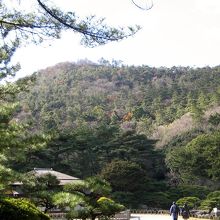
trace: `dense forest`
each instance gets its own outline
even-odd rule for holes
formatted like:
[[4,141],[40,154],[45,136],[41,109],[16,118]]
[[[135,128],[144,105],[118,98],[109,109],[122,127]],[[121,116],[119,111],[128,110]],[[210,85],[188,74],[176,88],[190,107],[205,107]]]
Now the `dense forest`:
[[[171,201],[186,197],[194,198],[195,202],[202,201],[207,204],[206,196],[211,192],[219,190],[220,168],[220,133],[219,129],[220,117],[220,67],[212,67],[197,68],[187,67],[157,68],[146,66],[126,66],[117,61],[111,62],[101,59],[99,63],[93,63],[87,60],[83,60],[77,63],[61,63],[38,72],[33,75],[34,81],[26,91],[20,92],[16,100],[20,103],[14,116],[14,120],[21,122],[26,126],[28,137],[42,139],[37,147],[30,147],[20,153],[18,149],[14,154],[13,148],[7,151],[7,166],[20,172],[25,172],[36,167],[51,167],[56,170],[81,178],[98,175],[109,181],[113,189],[113,197],[122,203],[130,207],[150,206],[155,207],[167,207]],[[18,83],[28,79],[18,80]]]

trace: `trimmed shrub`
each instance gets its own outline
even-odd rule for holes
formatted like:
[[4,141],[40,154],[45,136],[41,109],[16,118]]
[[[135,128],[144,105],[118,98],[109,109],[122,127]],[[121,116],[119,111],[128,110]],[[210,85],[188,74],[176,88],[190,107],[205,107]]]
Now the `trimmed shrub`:
[[99,206],[99,208],[103,214],[104,215],[109,216],[121,211],[122,211],[126,208],[124,206],[108,198],[104,197],[100,197],[97,201],[97,202]]
[[214,207],[218,207],[219,209],[220,199],[220,191],[215,191],[210,193],[209,193],[206,198],[206,199],[203,200],[200,206],[201,209],[209,210],[209,211],[213,209]]
[[0,201],[0,219],[3,220],[31,220],[50,220],[50,217],[41,212],[38,208],[27,200],[25,199],[5,198],[1,198]]
[[180,199],[177,201],[177,203],[179,206],[183,206],[186,202],[187,204],[190,209],[194,209],[198,208],[201,202],[201,200],[199,198],[195,197],[184,197]]

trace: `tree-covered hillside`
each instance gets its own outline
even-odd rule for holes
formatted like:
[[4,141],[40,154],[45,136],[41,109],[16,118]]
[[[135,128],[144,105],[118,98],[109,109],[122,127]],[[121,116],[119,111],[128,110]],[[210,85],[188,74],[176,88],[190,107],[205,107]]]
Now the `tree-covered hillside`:
[[190,68],[191,67],[153,68],[146,66],[130,66],[104,65],[98,65],[87,62],[78,64],[70,63],[63,63],[40,71],[37,75],[36,85],[31,89],[30,93],[20,95],[22,101],[23,109],[20,115],[21,118],[34,119],[34,125],[39,129],[44,129],[45,131],[71,129],[75,128],[82,123],[86,123],[91,126],[95,126],[104,121],[111,124],[118,123],[122,129],[129,130],[134,130],[138,133],[142,133],[150,137],[159,125],[168,125],[180,118],[186,113],[190,112],[194,122],[201,120],[206,110],[218,105],[220,101],[220,67]]
[[[82,61],[78,63],[63,63],[50,67],[35,74],[36,79],[35,84],[29,91],[20,93],[19,98],[21,107],[17,113],[17,119],[29,125],[29,133],[44,132],[48,137],[46,147],[24,152],[23,158],[8,157],[8,166],[15,170],[26,171],[34,167],[52,167],[57,170],[83,178],[99,175],[108,180],[113,188],[113,197],[124,204],[135,207],[141,204],[151,204],[152,206],[165,207],[173,200],[187,196],[195,196],[199,199],[204,199],[210,189],[218,189],[217,181],[220,177],[218,170],[219,155],[214,153],[220,151],[218,134],[220,119],[220,67],[189,68],[191,67],[153,68],[146,66],[124,66],[115,61],[111,64],[103,59],[98,65],[87,61]],[[140,179],[132,187],[128,183],[134,179]],[[200,189],[200,185],[209,186],[209,190],[206,188]],[[215,157],[213,165],[211,157]],[[205,193],[200,193],[201,189]]]

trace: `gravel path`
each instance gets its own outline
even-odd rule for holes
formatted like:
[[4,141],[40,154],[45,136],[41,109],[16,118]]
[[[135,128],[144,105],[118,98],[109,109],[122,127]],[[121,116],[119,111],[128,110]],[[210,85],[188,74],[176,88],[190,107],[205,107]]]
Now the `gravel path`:
[[[171,216],[169,215],[161,215],[157,214],[159,215],[149,214],[131,214],[131,219],[129,220],[172,220]],[[179,215],[178,220],[182,220],[184,219],[180,216]],[[188,220],[195,220],[195,218],[191,218]],[[203,220],[205,220],[204,218]]]
[[[156,214],[158,215],[150,214],[133,214],[132,213],[131,218],[130,220],[172,220],[170,215],[162,215]],[[181,220],[180,219],[182,220],[182,217],[178,217],[180,218],[177,220]]]

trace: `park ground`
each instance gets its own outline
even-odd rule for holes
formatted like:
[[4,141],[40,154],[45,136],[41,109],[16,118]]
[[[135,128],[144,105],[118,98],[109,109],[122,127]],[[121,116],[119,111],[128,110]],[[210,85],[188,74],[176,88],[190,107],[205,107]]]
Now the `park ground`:
[[[161,215],[157,214],[159,215],[151,214],[132,214],[131,216],[131,220],[172,220],[171,216],[169,215]],[[179,220],[183,220],[183,219],[180,215],[178,219]],[[199,219],[193,218],[188,219],[191,220],[197,220]],[[202,219],[205,220],[207,219]]]

